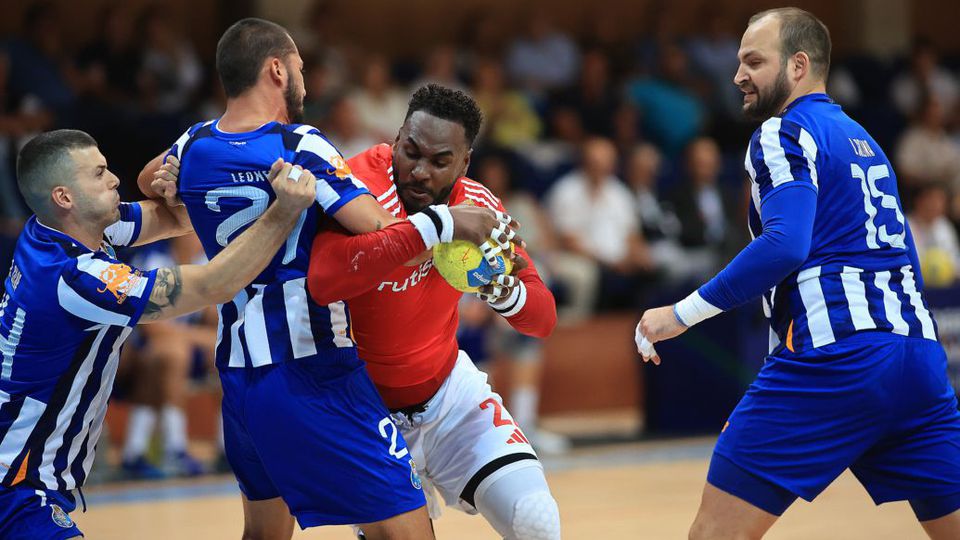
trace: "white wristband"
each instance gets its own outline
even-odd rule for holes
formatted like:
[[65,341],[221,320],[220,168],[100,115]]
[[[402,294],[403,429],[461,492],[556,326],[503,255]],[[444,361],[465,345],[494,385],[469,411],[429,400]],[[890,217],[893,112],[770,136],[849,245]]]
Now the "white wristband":
[[510,317],[520,312],[523,308],[525,304],[527,296],[527,292],[523,281],[518,281],[517,286],[513,288],[509,296],[501,300],[494,302],[489,302],[490,306],[503,317]]
[[438,243],[447,242],[451,242],[453,238],[454,221],[447,205],[432,205],[413,215],[408,218],[421,235],[427,249],[431,248]]
[[722,310],[714,306],[702,298],[698,291],[695,291],[687,297],[676,304],[674,310],[675,314],[681,323],[688,327],[692,326],[704,320],[714,316],[722,312]]

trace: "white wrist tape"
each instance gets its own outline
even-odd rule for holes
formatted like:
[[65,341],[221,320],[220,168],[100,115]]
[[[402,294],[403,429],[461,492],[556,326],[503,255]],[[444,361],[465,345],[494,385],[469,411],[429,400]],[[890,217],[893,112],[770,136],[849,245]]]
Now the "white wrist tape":
[[432,205],[413,215],[408,218],[418,231],[428,249],[439,243],[448,242],[453,241],[454,221],[447,205]]
[[518,285],[512,289],[511,294],[507,297],[501,300],[489,303],[493,310],[504,317],[510,317],[520,312],[524,306],[527,298],[527,292],[524,283],[518,280]]
[[698,291],[695,291],[687,297],[679,302],[675,306],[675,314],[679,318],[681,323],[688,327],[692,326],[704,320],[714,316],[722,312],[722,310],[714,306],[702,298]]

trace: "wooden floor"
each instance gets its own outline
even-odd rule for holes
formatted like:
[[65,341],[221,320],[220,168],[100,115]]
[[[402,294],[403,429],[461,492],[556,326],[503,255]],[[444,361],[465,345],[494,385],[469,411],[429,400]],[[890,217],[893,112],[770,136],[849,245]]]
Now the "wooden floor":
[[[564,539],[683,539],[697,508],[707,466],[708,441],[699,447],[684,443],[657,443],[653,445],[636,445],[577,452],[572,458],[547,462],[549,483],[560,506]],[[242,514],[238,497],[224,479],[214,481],[212,495],[131,503],[121,501],[125,492],[115,488],[90,490],[90,511],[72,515],[90,540],[238,539],[241,533]],[[794,505],[766,537],[772,540],[904,540],[926,538],[906,503],[893,503],[877,508],[852,476],[847,472],[811,505],[802,501]],[[436,524],[438,539],[475,540],[497,539],[493,530],[478,516],[469,516],[449,508]],[[343,526],[297,531],[294,539],[352,539],[350,531]]]

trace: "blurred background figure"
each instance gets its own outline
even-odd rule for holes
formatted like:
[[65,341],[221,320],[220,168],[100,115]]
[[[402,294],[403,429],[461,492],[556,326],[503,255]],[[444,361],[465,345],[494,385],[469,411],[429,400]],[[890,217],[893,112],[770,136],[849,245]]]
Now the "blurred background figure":
[[325,135],[347,159],[382,141],[373,137],[368,131],[364,130],[357,108],[353,100],[346,94],[335,95],[331,100],[323,122],[319,123],[320,128]]
[[[216,311],[208,309],[175,320],[139,327],[139,345],[122,366],[121,378],[127,382],[131,404],[122,455],[122,472],[129,479],[157,479],[169,476],[196,476],[204,473],[209,469],[188,451],[187,420],[184,408],[190,388],[191,373],[206,373],[208,367],[214,364],[213,353],[217,335]],[[185,264],[201,264],[206,261],[198,238],[191,234],[167,241],[167,246],[140,252],[137,256],[145,264],[156,264],[160,267]],[[162,441],[162,458],[158,464],[149,458],[151,440],[158,426]]]
[[501,61],[488,57],[481,57],[474,60],[473,83],[471,93],[483,111],[482,141],[495,147],[510,148],[525,148],[535,143],[542,131],[542,125],[539,117],[527,98],[520,92],[507,86]]
[[[939,98],[933,93],[922,94],[911,123],[898,142],[895,152],[898,179],[907,187],[915,187],[932,182],[947,182],[954,194],[960,193],[960,144],[947,133],[945,111]],[[954,219],[960,217],[960,204],[955,203],[947,210]]]
[[636,204],[636,213],[642,236],[646,241],[652,261],[658,273],[673,282],[682,281],[691,275],[688,271],[684,252],[678,240],[683,226],[675,213],[671,204],[662,201],[659,195],[658,184],[664,159],[654,144],[642,143],[635,146],[630,152],[626,166],[626,180],[633,193]]
[[393,80],[387,58],[380,54],[371,54],[367,58],[362,70],[359,87],[350,94],[352,106],[358,116],[359,126],[364,137],[379,142],[393,142],[397,134],[397,129],[403,122],[407,107],[408,97]]
[[922,108],[925,94],[932,94],[943,109],[945,115],[951,115],[960,91],[956,75],[940,65],[938,51],[933,43],[923,38],[917,38],[913,44],[908,69],[899,74],[892,83],[891,88],[892,101],[904,117],[911,118]]
[[571,37],[554,26],[545,8],[534,8],[526,20],[526,29],[524,34],[515,38],[509,46],[506,60],[507,72],[514,84],[534,99],[539,100],[545,98],[546,93],[553,90],[570,86],[577,76],[580,59],[579,47]]
[[142,60],[142,67],[139,74],[139,85],[146,108],[168,116],[178,114],[191,104],[196,92],[203,81],[204,74],[202,66],[196,52],[192,46],[170,21],[168,16],[161,6],[155,5],[147,8],[141,15],[137,26],[139,30],[138,34],[145,39]]
[[[610,139],[592,138],[585,143],[581,151],[581,166],[558,180],[547,195],[547,209],[557,229],[560,247],[566,254],[568,259],[579,260],[574,266],[568,260],[557,265],[557,269],[562,269],[558,279],[576,283],[577,292],[571,291],[573,313],[580,315],[595,306],[583,305],[594,300],[597,310],[636,308],[644,274],[653,269],[653,264],[636,219],[636,211],[632,193],[616,175],[617,151]],[[585,291],[588,273],[581,270],[589,264],[593,264],[600,279],[593,285],[594,291]],[[575,279],[570,280],[570,268],[578,269]]]
[[944,183],[931,182],[918,186],[914,191],[912,208],[907,217],[913,235],[921,265],[921,273],[927,287],[944,287],[954,284],[960,270],[960,245],[958,241],[956,228],[947,217],[949,190]]

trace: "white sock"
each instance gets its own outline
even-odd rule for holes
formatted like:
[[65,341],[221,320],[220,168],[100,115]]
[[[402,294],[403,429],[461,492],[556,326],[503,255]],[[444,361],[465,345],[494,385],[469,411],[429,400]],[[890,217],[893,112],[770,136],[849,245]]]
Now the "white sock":
[[125,443],[123,451],[123,460],[132,460],[145,454],[156,423],[157,416],[155,410],[151,407],[143,405],[136,405],[131,408],[128,419],[128,424]]
[[534,386],[520,386],[512,390],[509,409],[511,414],[521,429],[532,430],[536,428],[538,413],[539,392]]
[[223,421],[223,417],[222,412],[218,412],[218,417],[217,429],[216,438],[218,446],[217,447],[221,454],[225,453],[224,426]]
[[161,424],[164,440],[164,446],[165,450],[168,455],[178,453],[186,450],[187,446],[186,419],[181,408],[170,405],[164,405],[161,411]]

